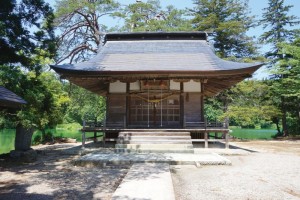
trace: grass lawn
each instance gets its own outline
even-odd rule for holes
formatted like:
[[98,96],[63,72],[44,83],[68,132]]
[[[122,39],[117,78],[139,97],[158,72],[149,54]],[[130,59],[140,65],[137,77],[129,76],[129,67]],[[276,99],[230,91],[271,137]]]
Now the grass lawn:
[[274,138],[272,137],[276,134],[276,130],[272,129],[246,129],[236,128],[232,128],[230,134],[231,135],[237,138],[244,139],[251,139],[255,140],[260,139],[264,139],[268,140]]
[[[7,153],[14,149],[15,133],[15,129],[0,129],[0,154]],[[82,136],[81,132],[77,129],[68,128],[59,126],[61,127],[59,127],[55,129],[48,129],[47,128],[46,133],[52,133],[54,137],[68,138],[72,138],[77,140],[75,141],[81,142],[82,140]],[[32,137],[32,142],[33,142],[35,138],[41,136],[41,131],[35,131]],[[91,137],[95,134],[88,132],[90,133],[86,133],[86,137]],[[97,133],[98,136],[101,133]]]

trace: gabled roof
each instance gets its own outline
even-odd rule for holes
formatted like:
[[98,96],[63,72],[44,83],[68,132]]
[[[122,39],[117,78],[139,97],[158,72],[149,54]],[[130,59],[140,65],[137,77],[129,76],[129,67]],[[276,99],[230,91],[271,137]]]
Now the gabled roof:
[[7,89],[2,86],[0,86],[0,109],[3,108],[19,108],[22,104],[26,104],[27,102],[20,97],[14,93]]
[[[164,32],[148,32],[144,33],[111,33],[106,35],[105,44],[100,49],[99,53],[93,58],[88,61],[74,64],[52,65],[51,67],[64,78],[68,79],[72,82],[89,90],[100,94],[104,89],[100,89],[99,85],[103,85],[100,80],[112,78],[115,79],[120,79],[125,76],[130,77],[134,79],[161,78],[165,77],[170,78],[189,78],[193,79],[202,78],[210,78],[211,82],[214,78],[216,83],[214,88],[207,88],[207,91],[211,90],[208,95],[212,95],[235,84],[243,79],[251,76],[258,68],[262,66],[262,63],[242,63],[227,61],[217,57],[207,41],[207,35],[203,32],[174,32],[170,33]],[[80,78],[89,79],[85,81],[79,80]]]
[[54,65],[52,67],[55,71],[60,72],[74,74],[82,72],[86,74],[90,74],[89,72],[100,74],[107,74],[141,72],[155,73],[168,72],[200,72],[204,74],[212,72],[216,73],[217,72],[221,73],[227,71],[234,71],[254,67],[256,70],[262,63],[240,63],[222,60],[216,56],[206,40],[206,34],[202,32],[191,32],[187,33],[183,32],[178,33],[144,33],[106,34],[106,42],[99,53],[93,58],[88,61],[76,64]]

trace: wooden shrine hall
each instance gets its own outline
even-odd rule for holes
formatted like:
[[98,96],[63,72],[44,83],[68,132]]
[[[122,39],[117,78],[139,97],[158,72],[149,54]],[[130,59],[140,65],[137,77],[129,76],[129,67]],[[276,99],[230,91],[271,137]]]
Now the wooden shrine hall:
[[108,133],[118,133],[125,130],[157,129],[172,130],[187,130],[192,133],[192,138],[204,139],[206,135],[195,136],[199,133],[220,132],[228,133],[228,129],[221,123],[205,122],[204,107],[204,98],[213,96],[224,90],[249,77],[263,64],[259,63],[240,63],[223,60],[217,57],[207,41],[207,34],[203,32],[144,32],[142,33],[110,33],[106,35],[104,44],[97,55],[88,61],[75,64],[54,65],[50,66],[63,78],[92,92],[106,97],[106,119],[104,125],[101,129]]

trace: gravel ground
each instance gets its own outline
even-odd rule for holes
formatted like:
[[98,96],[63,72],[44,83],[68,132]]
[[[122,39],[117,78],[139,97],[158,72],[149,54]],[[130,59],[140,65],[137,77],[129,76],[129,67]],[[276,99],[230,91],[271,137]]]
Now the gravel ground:
[[[200,168],[193,166],[172,166],[171,169],[176,198],[177,200],[234,199],[244,200],[249,199],[276,199],[300,199],[300,141],[253,141],[249,142],[236,142],[231,144],[244,150],[249,150],[249,153],[233,156],[225,156],[232,161],[232,166],[204,166]],[[110,199],[112,195],[128,171],[128,166],[122,166],[119,168],[108,167],[104,168],[95,168],[75,167],[71,161],[79,156],[80,148],[80,144],[77,143],[73,144],[63,144],[35,147],[39,152],[37,161],[30,164],[25,164],[8,161],[0,158],[0,200],[19,200],[35,199],[39,200],[50,199],[99,199],[106,200]],[[89,149],[106,152],[111,152],[113,149],[109,147],[105,148],[93,147]]]
[[177,200],[192,200],[235,199],[244,200],[261,199],[265,200],[300,199],[300,141],[254,141],[250,142],[243,142],[233,144],[244,149],[250,149],[256,152],[241,156],[227,156],[227,158],[232,161],[232,166],[205,166],[198,168],[191,166],[172,166],[172,175],[175,193]]
[[[80,151],[79,144],[67,144],[63,145],[53,145],[45,147],[35,147],[39,149],[38,160],[31,164],[23,164],[12,162],[5,162],[0,161],[0,199],[11,200],[21,200],[34,199],[38,200],[55,199],[97,199],[106,200],[110,199],[112,195],[126,174],[127,174],[128,168],[114,168],[110,167],[104,168],[93,168],[75,167],[71,162],[74,158],[78,157],[77,153]],[[109,149],[105,149],[107,152]]]

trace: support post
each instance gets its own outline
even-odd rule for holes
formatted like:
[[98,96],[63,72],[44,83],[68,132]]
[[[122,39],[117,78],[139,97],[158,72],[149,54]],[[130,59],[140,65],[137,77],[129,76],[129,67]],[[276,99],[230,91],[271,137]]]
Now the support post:
[[123,126],[125,130],[126,127],[126,113],[124,116],[123,123],[124,123]]
[[208,134],[205,130],[204,134],[205,144],[205,148],[208,148]]
[[[93,140],[95,144],[97,141],[97,131],[94,131],[94,137]],[[94,126],[96,129],[97,123],[97,118],[95,118],[94,122]]]
[[229,149],[229,132],[227,132],[229,131],[225,132],[225,149]]
[[205,120],[204,113],[204,82],[203,84],[200,80],[200,85],[201,91],[200,96],[201,94],[200,99],[201,113],[200,112],[201,117],[200,115],[201,118],[201,121],[204,121]]
[[103,136],[102,138],[103,148],[105,145],[106,131],[106,118],[104,119],[103,128]]
[[105,131],[104,129],[102,139],[102,144],[104,148],[105,146],[105,139],[106,133],[105,135]]
[[85,131],[84,131],[86,123],[84,119],[83,121],[83,125],[82,136],[82,147],[84,150],[85,146],[85,139],[86,141]]

